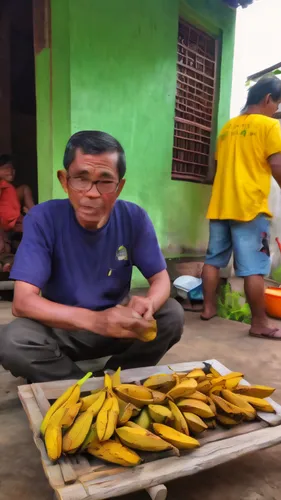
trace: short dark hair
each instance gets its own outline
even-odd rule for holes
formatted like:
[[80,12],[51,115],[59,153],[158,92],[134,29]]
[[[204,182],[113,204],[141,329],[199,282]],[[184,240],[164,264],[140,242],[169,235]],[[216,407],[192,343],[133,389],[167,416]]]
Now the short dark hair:
[[97,155],[109,152],[117,152],[118,156],[117,167],[120,180],[124,177],[126,170],[126,161],[124,149],[118,141],[112,136],[104,132],[98,131],[90,131],[80,131],[71,136],[66,146],[63,161],[64,168],[68,170],[75,157],[76,151],[78,148],[85,154]]
[[245,108],[251,105],[257,105],[263,100],[266,95],[270,94],[273,101],[276,102],[281,99],[281,80],[275,76],[266,76],[268,77],[263,77],[258,80],[256,84],[249,88],[246,104],[244,108]]
[[8,154],[4,154],[0,155],[0,167],[1,167],[7,164],[12,164],[12,156]]

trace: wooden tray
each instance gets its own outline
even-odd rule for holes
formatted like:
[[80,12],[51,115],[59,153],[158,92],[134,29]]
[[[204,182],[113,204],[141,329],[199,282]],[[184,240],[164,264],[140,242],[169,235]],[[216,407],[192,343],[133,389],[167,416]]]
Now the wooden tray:
[[[43,417],[50,405],[49,400],[54,400],[64,392],[74,381],[66,380],[19,386],[18,391],[21,402],[29,420],[35,443],[41,455],[41,459],[45,474],[55,492],[55,498],[62,500],[102,500],[116,497],[140,490],[145,489],[153,500],[165,500],[167,496],[167,488],[162,484],[179,477],[188,476],[251,452],[281,443],[281,406],[269,399],[277,414],[258,413],[259,421],[242,424],[229,430],[219,428],[206,432],[200,441],[201,447],[194,451],[183,454],[179,457],[175,457],[168,454],[146,454],[150,461],[131,469],[104,463],[93,457],[82,455],[61,458],[57,464],[52,464],[47,456],[44,444],[40,436],[40,427]],[[170,373],[169,366],[157,366],[122,371],[121,382],[133,382],[142,380],[156,373]],[[179,372],[184,371],[190,371],[196,367],[204,367],[203,362],[190,362],[170,365],[172,369]],[[84,384],[83,391],[89,391],[103,386],[103,378],[91,378]],[[231,371],[216,360],[207,360],[223,376]]]

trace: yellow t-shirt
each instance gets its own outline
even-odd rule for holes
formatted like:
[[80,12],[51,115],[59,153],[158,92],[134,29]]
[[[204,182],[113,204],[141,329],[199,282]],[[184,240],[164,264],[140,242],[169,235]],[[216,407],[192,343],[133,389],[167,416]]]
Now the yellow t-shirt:
[[281,152],[281,130],[279,122],[275,119],[260,114],[245,114],[232,119],[225,125],[219,135],[216,150],[217,169],[212,191],[211,199],[207,215],[207,219],[230,219],[240,221],[249,221],[254,219],[258,214],[263,213],[272,216],[269,210],[268,202],[271,180],[271,170],[267,160],[269,156]]

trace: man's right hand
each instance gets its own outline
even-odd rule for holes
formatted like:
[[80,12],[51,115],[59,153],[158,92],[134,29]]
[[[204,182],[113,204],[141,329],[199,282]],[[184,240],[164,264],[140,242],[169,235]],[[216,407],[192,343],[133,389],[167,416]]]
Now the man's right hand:
[[131,338],[140,339],[140,337],[147,329],[151,327],[151,322],[144,319],[130,307],[126,307],[118,305],[118,306],[99,312],[94,312],[94,319],[89,330],[106,337],[121,338]]

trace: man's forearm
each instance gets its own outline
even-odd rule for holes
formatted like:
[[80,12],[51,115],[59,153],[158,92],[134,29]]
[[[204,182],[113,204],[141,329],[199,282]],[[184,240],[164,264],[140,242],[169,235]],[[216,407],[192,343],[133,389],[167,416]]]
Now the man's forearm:
[[33,294],[23,299],[14,301],[13,306],[13,314],[18,317],[22,317],[35,320],[53,328],[59,328],[67,330],[91,330],[94,324],[96,313],[86,309],[54,303],[36,294]]
[[154,308],[154,312],[158,311],[164,304],[168,299],[170,295],[171,288],[169,276],[167,272],[168,271],[164,271],[159,273],[149,280],[150,288],[146,296],[153,301]]

